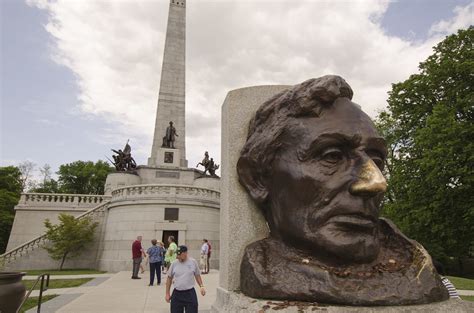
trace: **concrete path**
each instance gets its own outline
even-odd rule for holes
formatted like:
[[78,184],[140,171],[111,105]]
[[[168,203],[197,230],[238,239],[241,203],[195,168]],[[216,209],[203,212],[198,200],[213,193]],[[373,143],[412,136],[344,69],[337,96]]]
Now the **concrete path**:
[[[55,294],[59,296],[43,304],[41,311],[45,313],[61,312],[64,313],[137,313],[169,313],[169,304],[165,302],[164,298],[165,294],[165,275],[162,275],[162,285],[148,287],[149,280],[148,278],[149,272],[144,273],[141,280],[131,280],[129,271],[112,274],[102,275],[81,286],[72,288],[52,289],[47,290],[44,294]],[[202,275],[207,294],[203,297],[198,294],[199,306],[199,313],[205,313],[210,312],[211,305],[214,303],[216,296],[216,289],[218,285],[219,272],[213,269],[210,274]],[[465,296],[469,295],[474,296],[474,290],[458,290],[459,294]],[[37,296],[38,291],[34,291],[32,296]],[[28,313],[37,312],[33,308]]]
[[[83,294],[64,294],[56,297],[46,302],[42,303],[41,308],[41,313],[54,313],[56,312],[65,305],[75,299],[81,296]],[[35,307],[25,312],[28,313],[37,313],[37,307]]]
[[[88,278],[111,277],[115,274],[111,273],[105,273],[103,274],[92,274],[72,275],[50,275],[50,280],[65,279],[73,279]],[[38,276],[28,275],[23,277],[23,280],[36,280]]]
[[[165,281],[163,278],[161,286],[148,286],[149,280],[148,278],[149,272],[144,273],[141,280],[132,280],[130,277],[130,272],[119,272],[98,286],[92,287],[85,287],[71,288],[70,294],[84,292],[84,294],[76,298],[56,311],[64,313],[85,313],[90,312],[113,313],[169,313],[169,304],[165,302]],[[207,291],[207,295],[203,297],[199,294],[198,296],[200,312],[209,312],[211,306],[214,302],[216,297],[216,290],[218,283],[219,272],[214,270],[209,274],[202,276]]]
[[474,296],[474,290],[457,290],[459,294],[459,295],[464,296]]

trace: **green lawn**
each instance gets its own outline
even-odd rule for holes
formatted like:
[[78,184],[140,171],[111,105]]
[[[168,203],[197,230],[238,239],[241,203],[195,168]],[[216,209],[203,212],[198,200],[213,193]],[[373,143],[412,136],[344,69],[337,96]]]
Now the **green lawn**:
[[446,276],[454,285],[458,290],[474,290],[474,279],[470,279],[458,277],[450,276]]
[[[50,279],[49,285],[49,289],[65,288],[76,287],[88,282],[94,278],[81,278],[79,279],[56,279],[54,280]],[[28,291],[31,287],[32,287],[35,281],[31,280],[23,280],[24,284]],[[36,285],[35,290],[39,290],[41,282],[40,282]]]
[[48,273],[51,275],[75,275],[96,274],[101,274],[106,273],[105,271],[101,271],[90,269],[64,269],[61,271],[54,269],[45,269],[43,270],[26,270],[21,272],[27,272],[27,275],[31,275],[35,276],[40,275],[44,273]]
[[466,301],[470,301],[474,302],[474,296],[461,296],[462,299]]
[[[23,313],[32,308],[36,307],[38,302],[38,297],[31,297],[29,298],[28,298],[20,311],[20,313]],[[42,297],[42,304],[43,304],[47,301],[52,299],[56,297],[58,295],[46,295]]]

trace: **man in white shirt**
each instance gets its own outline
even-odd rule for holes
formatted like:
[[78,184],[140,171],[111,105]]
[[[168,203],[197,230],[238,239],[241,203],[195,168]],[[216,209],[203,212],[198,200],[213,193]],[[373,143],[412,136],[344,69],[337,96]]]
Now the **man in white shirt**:
[[209,247],[207,239],[203,239],[203,243],[201,249],[200,260],[201,270],[201,274],[206,274],[209,272],[208,265],[208,257]]
[[[171,265],[167,273],[166,290],[165,300],[169,303],[171,302],[171,313],[198,313],[198,302],[196,292],[194,288],[195,282],[196,281],[200,287],[201,296],[204,296],[206,292],[204,288],[200,274],[200,270],[196,260],[187,256],[187,247],[182,245],[177,248],[177,259]],[[172,281],[174,285],[173,293],[170,297],[170,292]]]

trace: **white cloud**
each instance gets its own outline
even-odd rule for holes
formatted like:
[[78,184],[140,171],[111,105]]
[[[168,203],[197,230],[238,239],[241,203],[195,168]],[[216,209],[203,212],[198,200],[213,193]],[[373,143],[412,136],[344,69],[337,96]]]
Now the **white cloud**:
[[[372,116],[385,106],[387,95],[392,83],[406,79],[431,52],[431,47],[440,40],[440,32],[451,32],[460,25],[465,25],[466,8],[458,8],[455,20],[441,22],[433,27],[432,37],[420,43],[387,35],[379,23],[389,4],[389,0],[345,1],[207,1],[187,0],[187,150],[190,167],[202,158],[203,151],[208,150],[215,159],[220,160],[220,108],[228,90],[251,85],[270,84],[295,84],[312,77],[328,74],[342,75],[355,90],[354,101],[360,104]],[[135,152],[143,164],[150,152],[154,123],[169,1],[113,1],[95,0],[67,1],[27,0],[30,4],[47,11],[50,17],[46,29],[55,38],[54,60],[68,67],[75,73],[80,92],[79,96],[83,113],[105,117],[114,127],[106,125],[100,139],[118,143],[130,137]]]
[[466,28],[473,24],[474,24],[474,1],[468,5],[464,7],[458,6],[452,11],[456,14],[454,18],[449,20],[443,20],[433,25],[430,29],[429,34],[439,34],[446,35],[451,33],[455,33],[458,29],[462,28]]

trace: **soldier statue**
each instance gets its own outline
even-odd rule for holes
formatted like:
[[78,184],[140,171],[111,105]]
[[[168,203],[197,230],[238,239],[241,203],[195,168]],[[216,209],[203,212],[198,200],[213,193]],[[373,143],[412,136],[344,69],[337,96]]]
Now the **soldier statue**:
[[115,167],[117,171],[131,171],[135,169],[137,165],[134,159],[131,155],[131,147],[128,140],[123,150],[119,149],[118,151],[113,149],[110,149],[117,155],[113,155],[113,157],[114,161],[110,161]]
[[219,165],[216,165],[214,162],[213,158],[212,157],[209,162],[209,165],[207,169],[212,177],[217,177],[217,174],[216,176],[215,172],[219,167]]
[[204,159],[195,166],[197,167],[200,165],[204,167],[205,169],[203,174],[206,175],[206,174],[209,170],[209,174],[214,177],[216,177],[215,171],[219,168],[219,165],[215,165],[213,158],[210,158],[209,160],[209,155],[207,151],[206,151],[204,155]]

